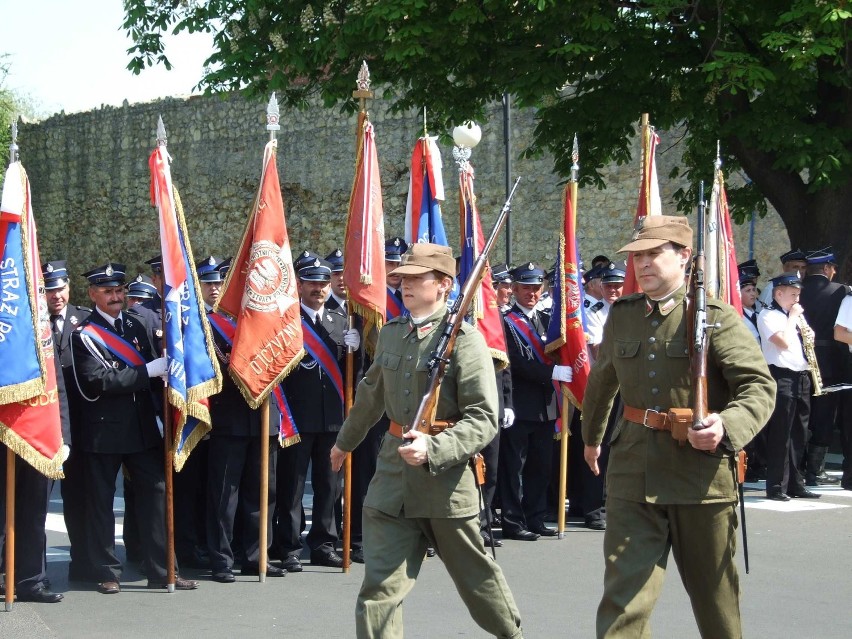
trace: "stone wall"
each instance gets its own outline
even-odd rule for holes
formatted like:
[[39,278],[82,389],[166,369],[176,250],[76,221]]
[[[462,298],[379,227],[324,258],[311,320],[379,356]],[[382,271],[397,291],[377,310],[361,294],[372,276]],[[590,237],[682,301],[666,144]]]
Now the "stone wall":
[[[100,108],[91,112],[56,115],[38,123],[22,125],[19,137],[21,159],[30,176],[43,260],[67,258],[72,273],[78,274],[108,259],[127,263],[130,277],[146,269],[144,261],[159,252],[157,213],[150,204],[148,158],[155,145],[157,116],[162,115],[167,130],[173,180],[182,198],[195,257],[231,255],[236,249],[259,182],[263,147],[268,137],[265,128],[265,101],[251,101],[234,94]],[[316,105],[306,110],[282,109],[279,137],[279,169],[293,251],[310,248],[324,255],[341,244],[354,168],[354,118]],[[548,155],[537,159],[514,159],[513,174],[523,176],[512,211],[512,252],[514,263],[531,260],[549,265],[554,259],[561,213],[561,187]],[[601,252],[613,256],[629,235],[638,194],[639,160],[607,171],[607,189],[584,188],[579,194],[579,232],[581,252],[587,259]],[[422,113],[391,114],[388,103],[378,99],[369,104],[379,152],[387,236],[402,235],[410,156],[415,141],[422,132]],[[486,122],[481,122],[484,137],[470,159],[477,169],[476,190],[484,228],[490,228],[506,196],[501,106],[495,105]],[[757,221],[755,256],[767,276],[777,269],[777,257],[790,246],[781,220],[774,213]],[[664,211],[674,212],[671,194],[683,184],[666,179],[671,169],[680,162],[679,132],[662,132],[658,163]],[[451,243],[458,237],[456,172],[449,145],[442,145],[447,202],[442,209]],[[531,142],[534,124],[532,111],[515,111],[511,120],[514,158]],[[748,226],[734,229],[740,260],[748,258]],[[84,278],[73,277],[73,298],[85,301]],[[506,247],[501,241],[496,262],[504,259]],[[634,141],[634,158],[638,158],[638,141]]]

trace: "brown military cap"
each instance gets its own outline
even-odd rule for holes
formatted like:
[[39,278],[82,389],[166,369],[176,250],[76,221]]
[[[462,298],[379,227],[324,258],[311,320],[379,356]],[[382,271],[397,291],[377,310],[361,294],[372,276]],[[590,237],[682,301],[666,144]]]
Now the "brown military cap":
[[631,242],[621,248],[618,252],[627,252],[648,250],[670,242],[682,245],[691,248],[693,233],[686,218],[682,216],[655,215],[639,218]]
[[437,271],[450,277],[454,277],[456,266],[452,252],[449,247],[430,243],[412,243],[402,258],[402,265],[391,271],[390,275],[410,275],[426,273],[432,271]]

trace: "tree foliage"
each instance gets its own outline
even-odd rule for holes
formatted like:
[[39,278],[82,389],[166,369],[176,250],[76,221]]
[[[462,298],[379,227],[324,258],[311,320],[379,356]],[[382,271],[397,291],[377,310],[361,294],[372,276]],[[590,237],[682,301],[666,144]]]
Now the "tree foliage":
[[[728,191],[735,215],[741,220],[754,210],[765,212],[765,196],[780,213],[792,236],[803,234],[802,244],[836,232],[838,212],[852,197],[852,49],[849,36],[852,14],[849,0],[774,0],[768,3],[727,0],[288,0],[126,0],[126,29],[134,41],[129,68],[136,72],[151,64],[169,64],[161,37],[164,32],[213,32],[215,49],[200,85],[210,91],[237,90],[264,95],[275,89],[291,104],[302,105],[309,96],[320,94],[326,104],[354,110],[351,93],[362,58],[367,60],[375,83],[388,87],[398,110],[428,106],[433,128],[482,117],[486,106],[508,92],[519,106],[536,107],[538,120],[534,140],[525,153],[552,152],[558,173],[568,176],[572,137],[576,131],[582,144],[582,182],[603,186],[601,170],[611,162],[630,162],[630,144],[640,112],[650,112],[653,123],[662,130],[685,124],[683,172],[691,183],[710,179],[718,139],[726,172],[744,170],[751,182]],[[682,208],[692,208],[695,188],[679,193]]]

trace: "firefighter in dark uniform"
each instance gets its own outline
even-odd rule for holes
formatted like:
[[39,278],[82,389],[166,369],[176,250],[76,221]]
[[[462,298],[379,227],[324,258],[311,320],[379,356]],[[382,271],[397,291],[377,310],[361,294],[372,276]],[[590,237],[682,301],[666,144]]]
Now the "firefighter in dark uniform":
[[641,293],[623,296],[611,306],[597,360],[592,369],[583,403],[583,435],[586,461],[595,473],[613,399],[620,388],[625,410],[611,437],[607,478],[607,524],[603,547],[605,561],[604,592],[597,614],[597,637],[650,637],[649,620],[662,586],[668,557],[672,550],[702,636],[715,639],[741,637],[738,576],[734,559],[737,494],[734,451],[740,450],[763,427],[773,408],[775,385],[757,344],[732,306],[711,299],[707,300],[707,323],[720,326],[708,332],[707,351],[708,413],[699,431],[688,427],[682,444],[673,437],[669,408],[687,409],[692,406],[685,272],[691,256],[692,232],[684,216],[647,216],[633,241],[620,250],[630,252]]
[[338,536],[334,513],[335,503],[339,499],[341,474],[331,469],[329,455],[343,421],[342,381],[347,347],[358,348],[361,339],[356,329],[349,329],[346,315],[339,309],[329,309],[325,304],[330,290],[331,264],[316,257],[312,262],[300,262],[297,277],[306,354],[295,369],[283,380],[282,387],[301,438],[300,444],[282,449],[279,454],[277,538],[284,561],[283,568],[293,572],[299,572],[302,544],[300,538],[302,500],[310,463],[313,493],[312,522],[306,539],[312,564],[340,568],[343,560],[336,551]]
[[[166,358],[156,358],[150,341],[149,330],[141,319],[124,312],[125,268],[123,264],[109,263],[83,274],[89,281],[89,295],[96,309],[72,334],[73,371],[82,396],[80,438],[74,444],[75,449],[83,453],[87,493],[86,521],[89,553],[99,579],[98,591],[104,594],[120,593],[121,563],[115,553],[113,504],[116,477],[123,463],[134,485],[141,545],[149,588],[166,588],[165,489],[163,443],[155,410],[152,390],[167,373]],[[179,590],[196,589],[197,582],[176,576],[175,588]]]
[[[45,263],[42,267],[44,277],[47,301],[54,338],[59,350],[59,359],[65,384],[69,415],[71,442],[79,438],[81,399],[73,373],[70,343],[72,331],[91,314],[91,309],[69,303],[69,279],[65,260]],[[63,465],[64,478],[60,484],[63,507],[63,515],[69,539],[71,561],[68,568],[69,581],[97,581],[88,556],[85,527],[86,491],[82,455],[79,451],[70,455]]]
[[[242,563],[241,575],[259,575],[260,460],[261,409],[252,410],[227,371],[229,364],[235,324],[232,318],[220,312],[213,312],[230,259],[220,262],[206,258],[207,266],[200,262],[198,266],[200,284],[223,381],[221,392],[210,397],[211,430],[208,444],[206,481],[207,500],[206,511],[208,555],[213,580],[223,584],[236,582],[233,571],[236,555]],[[273,426],[279,423],[280,413],[275,401],[269,401],[270,428],[268,484],[268,516],[266,526],[270,532],[276,497],[277,439]],[[266,565],[267,577],[283,577],[287,573],[274,565]],[[235,535],[235,527],[239,528],[239,535]]]
[[[834,326],[840,306],[848,291],[847,286],[833,281],[837,271],[836,261],[831,246],[820,250],[807,252],[807,275],[803,278],[800,303],[804,310],[805,317],[815,334],[814,349],[824,387],[842,382],[847,352],[844,345],[834,339]],[[810,486],[838,484],[839,480],[826,474],[824,470],[825,458],[836,427],[841,396],[837,392],[812,396],[809,426],[810,432],[805,461],[805,484]]]

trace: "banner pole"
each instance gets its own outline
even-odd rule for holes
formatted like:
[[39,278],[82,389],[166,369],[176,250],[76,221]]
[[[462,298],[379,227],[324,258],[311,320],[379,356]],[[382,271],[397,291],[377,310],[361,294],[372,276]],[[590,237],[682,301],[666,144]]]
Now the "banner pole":
[[266,570],[268,562],[268,528],[269,506],[268,502],[269,484],[269,444],[270,422],[269,418],[270,402],[268,394],[261,405],[260,462],[259,539],[258,574],[260,583],[266,583]]
[[5,612],[11,612],[14,606],[15,588],[16,581],[15,576],[15,496],[16,490],[15,481],[16,477],[15,468],[15,454],[10,447],[6,447],[6,510],[5,541]]

